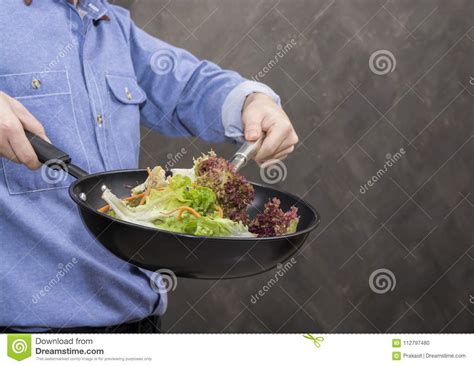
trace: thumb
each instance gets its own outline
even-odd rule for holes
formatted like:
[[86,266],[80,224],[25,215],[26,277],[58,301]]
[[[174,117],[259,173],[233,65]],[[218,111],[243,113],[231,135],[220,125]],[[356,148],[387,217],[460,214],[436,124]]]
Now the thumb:
[[263,115],[258,109],[251,105],[249,105],[244,111],[242,117],[242,123],[243,121],[245,139],[248,141],[254,141],[261,137],[262,131],[262,127]]

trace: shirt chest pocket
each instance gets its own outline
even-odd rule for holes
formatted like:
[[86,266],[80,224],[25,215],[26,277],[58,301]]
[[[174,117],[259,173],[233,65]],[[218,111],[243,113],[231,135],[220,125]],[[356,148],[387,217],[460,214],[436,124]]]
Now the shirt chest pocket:
[[140,137],[140,107],[146,100],[146,95],[139,85],[134,77],[106,74],[106,85],[109,96],[107,110],[107,118],[109,122],[109,129],[112,135],[116,149],[116,153],[120,162],[119,168],[125,169],[130,168],[136,168],[138,161]]
[[[0,90],[21,102],[43,125],[50,140],[61,149],[67,152],[76,163],[87,167],[86,155],[81,140],[81,136],[74,113],[70,86],[67,71],[42,72],[0,75]],[[64,174],[44,168],[37,171],[31,171],[22,165],[14,163],[2,157],[3,170],[7,187],[10,194],[19,194],[67,187],[74,179]]]

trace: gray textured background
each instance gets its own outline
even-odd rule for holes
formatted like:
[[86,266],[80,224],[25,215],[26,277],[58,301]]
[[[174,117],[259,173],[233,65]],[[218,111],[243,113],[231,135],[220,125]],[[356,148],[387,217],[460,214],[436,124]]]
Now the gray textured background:
[[[270,272],[249,279],[226,281],[201,281],[180,279],[176,290],[169,295],[171,305],[163,319],[165,332],[334,332],[474,332],[474,305],[469,301],[474,292],[473,158],[474,74],[474,2],[470,0],[430,1],[397,0],[387,1],[365,0],[220,0],[128,1],[114,2],[127,7],[138,24],[153,35],[250,77],[258,73],[276,54],[278,47],[294,39],[296,44],[262,79],[279,93],[301,139],[298,149],[286,162],[288,176],[278,187],[301,195],[319,210],[324,219],[296,258],[297,264],[254,305],[249,299],[275,274]],[[143,130],[142,166],[166,162],[168,154],[175,154],[183,147],[188,152],[179,164],[188,167],[192,157],[211,147],[193,139],[171,140]],[[390,269],[396,277],[395,289],[385,294],[375,294],[369,287],[369,274],[380,268]],[[390,50],[396,59],[395,71],[376,76],[369,68],[369,58],[376,50]],[[387,155],[396,153],[401,147],[407,152],[367,193],[361,194],[360,187],[383,166]],[[232,146],[213,146],[219,154],[231,156]],[[260,180],[256,166],[246,168],[245,175]]]

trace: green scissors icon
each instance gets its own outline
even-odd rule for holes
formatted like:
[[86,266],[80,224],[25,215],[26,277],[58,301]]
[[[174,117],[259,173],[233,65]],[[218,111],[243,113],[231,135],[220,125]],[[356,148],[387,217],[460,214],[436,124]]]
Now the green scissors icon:
[[319,343],[324,341],[324,337],[321,336],[315,337],[311,334],[309,333],[306,334],[302,336],[313,341],[313,343],[315,346],[315,347],[319,348],[321,347],[321,343]]

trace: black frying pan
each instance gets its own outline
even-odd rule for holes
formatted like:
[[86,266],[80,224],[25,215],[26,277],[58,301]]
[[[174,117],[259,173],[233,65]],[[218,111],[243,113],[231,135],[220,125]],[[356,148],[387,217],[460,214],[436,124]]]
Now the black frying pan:
[[154,271],[164,269],[172,270],[177,276],[206,279],[237,278],[257,274],[268,270],[290,258],[303,244],[309,234],[319,224],[319,217],[315,209],[298,197],[263,185],[252,183],[255,189],[256,197],[249,210],[251,217],[263,210],[263,206],[272,196],[280,199],[282,208],[287,209],[293,205],[297,207],[300,219],[296,233],[288,235],[264,238],[232,237],[204,237],[183,234],[145,227],[114,218],[98,211],[105,203],[101,198],[104,187],[110,188],[118,197],[127,197],[130,193],[130,187],[147,179],[147,170],[126,170],[89,174],[71,163],[70,157],[59,149],[31,133],[26,132],[29,140],[42,163],[53,169],[61,169],[78,179],[69,187],[69,194],[78,206],[84,224],[100,243],[118,257],[139,267]]

